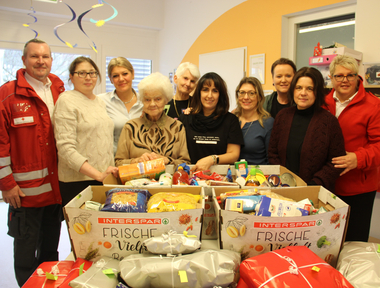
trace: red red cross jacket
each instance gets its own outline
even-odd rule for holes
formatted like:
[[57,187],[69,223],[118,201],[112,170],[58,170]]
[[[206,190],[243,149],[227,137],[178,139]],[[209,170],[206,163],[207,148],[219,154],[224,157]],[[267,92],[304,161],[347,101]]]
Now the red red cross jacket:
[[[8,190],[18,185],[26,196],[21,198],[21,205],[24,207],[41,207],[61,203],[61,199],[58,181],[57,156],[56,148],[52,124],[47,106],[35,92],[33,88],[29,85],[24,76],[25,69],[20,69],[17,73],[17,79],[9,82],[0,87],[0,190]],[[52,83],[51,87],[54,103],[57,101],[59,94],[64,91],[64,83],[56,76],[50,73],[49,78]]]

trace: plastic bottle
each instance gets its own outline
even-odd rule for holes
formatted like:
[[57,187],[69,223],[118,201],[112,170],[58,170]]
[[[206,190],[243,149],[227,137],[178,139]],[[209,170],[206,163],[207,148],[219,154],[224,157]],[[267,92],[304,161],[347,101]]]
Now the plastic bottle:
[[174,185],[189,185],[189,176],[186,171],[183,170],[183,167],[179,166],[177,171],[173,174],[172,183]]

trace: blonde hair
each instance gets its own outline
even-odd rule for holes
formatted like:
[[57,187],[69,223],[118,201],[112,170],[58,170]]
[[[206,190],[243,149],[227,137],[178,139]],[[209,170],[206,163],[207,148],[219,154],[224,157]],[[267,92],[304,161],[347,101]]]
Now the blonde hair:
[[337,55],[330,64],[329,69],[330,75],[331,77],[335,76],[333,75],[335,71],[337,66],[339,65],[347,69],[351,70],[354,74],[358,74],[359,68],[357,60],[350,56],[344,55]]
[[263,120],[269,118],[270,114],[263,108],[263,103],[264,105],[265,98],[261,83],[257,78],[253,77],[244,77],[240,82],[237,87],[235,91],[235,95],[236,99],[237,107],[234,112],[234,114],[239,118],[242,114],[242,108],[239,101],[238,100],[238,93],[240,89],[243,84],[250,84],[255,88],[257,97],[257,111],[259,118],[258,120],[261,126],[264,127]]
[[134,75],[134,69],[131,63],[124,57],[119,57],[111,59],[108,65],[108,75],[110,80],[112,81],[112,76],[111,78],[112,71],[114,68],[119,66],[122,67],[126,68],[128,70]]

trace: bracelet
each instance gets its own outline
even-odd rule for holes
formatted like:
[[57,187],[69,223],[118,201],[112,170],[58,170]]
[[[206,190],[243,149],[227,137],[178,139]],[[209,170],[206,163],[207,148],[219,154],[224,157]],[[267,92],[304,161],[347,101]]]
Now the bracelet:
[[213,161],[213,165],[216,165],[217,161],[217,156],[215,155],[209,155],[212,157]]

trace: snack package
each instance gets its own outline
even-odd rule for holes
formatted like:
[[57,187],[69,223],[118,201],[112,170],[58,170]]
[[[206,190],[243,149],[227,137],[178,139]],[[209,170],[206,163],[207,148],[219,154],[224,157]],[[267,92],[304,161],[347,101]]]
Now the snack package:
[[147,202],[150,196],[149,190],[138,189],[118,188],[107,190],[106,195],[106,199],[105,204],[101,211],[110,211],[125,212],[144,213],[146,212]]
[[262,196],[260,202],[256,205],[255,209],[257,213],[257,216],[282,217],[305,216],[309,216],[309,211],[304,209],[304,205],[297,205],[297,203],[284,200],[270,198],[266,196]]
[[119,282],[117,276],[120,271],[119,265],[120,261],[111,258],[106,256],[103,256],[90,267],[87,272],[74,279],[69,283],[70,287],[75,288],[84,288],[82,287],[91,288],[115,288]]
[[163,157],[158,159],[143,162],[135,163],[127,165],[119,166],[119,174],[121,181],[123,184],[128,181],[135,179],[144,178],[154,179],[158,180],[160,175],[165,172],[165,166]]
[[49,288],[58,287],[62,284],[69,273],[75,261],[49,261],[41,263],[38,267],[33,273],[22,287],[25,288],[36,288],[40,287]]
[[229,287],[230,284],[235,283],[235,278],[240,262],[240,254],[236,252],[228,250],[201,250],[190,254],[179,256],[169,257],[161,256],[154,256],[147,254],[136,254],[125,257],[120,263],[121,276],[127,284],[132,287],[170,288],[174,287],[179,288],[186,288],[190,287],[194,288],[209,287]]
[[235,196],[227,197],[227,201],[229,199],[238,200],[242,200],[243,202],[243,212],[247,213],[252,212],[254,212],[256,208],[256,206],[260,201],[263,196],[261,195],[250,195],[246,196],[242,195],[240,196]]
[[176,211],[180,211],[190,209],[197,209],[197,204],[202,197],[199,195],[195,195],[187,193],[182,193],[176,192],[178,193],[166,192],[160,192],[152,196],[148,202],[147,211],[149,213],[165,212]]
[[67,276],[59,287],[60,288],[70,288],[69,284],[71,280],[72,280],[78,277],[82,274],[84,273],[92,266],[93,262],[85,260],[81,258],[77,258],[73,265],[72,266],[70,271]]
[[245,260],[240,264],[240,276],[242,280],[242,286],[239,281],[238,288],[248,287],[252,288],[257,287],[273,288],[284,287],[290,287],[339,288],[354,288],[343,276],[340,272],[327,263],[305,246],[288,246],[288,247],[259,255]]
[[161,236],[149,238],[143,242],[149,252],[155,254],[175,255],[192,253],[201,247],[201,242],[195,237],[187,237],[183,234],[178,234],[174,231],[170,231],[166,234],[162,234]]
[[345,242],[343,248],[340,253],[337,264],[337,270],[341,272],[344,277],[355,287],[376,288],[380,287],[380,243],[354,242]]

